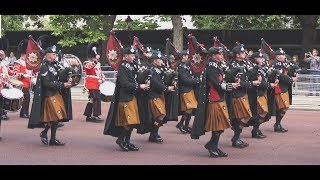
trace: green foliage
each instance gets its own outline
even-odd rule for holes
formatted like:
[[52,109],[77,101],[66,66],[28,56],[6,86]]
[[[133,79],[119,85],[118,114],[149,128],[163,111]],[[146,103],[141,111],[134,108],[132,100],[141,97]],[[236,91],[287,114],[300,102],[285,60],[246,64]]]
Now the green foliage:
[[6,31],[16,31],[23,30],[24,15],[2,15],[1,18],[1,28],[2,36],[4,35]]
[[200,29],[278,29],[291,28],[295,28],[300,27],[296,24],[300,24],[296,20],[296,16],[278,15],[204,15],[193,15],[192,20],[195,26]]
[[87,15],[50,15],[49,29],[53,31],[53,35],[62,37],[60,38],[62,39],[58,42],[62,47],[67,46],[73,46],[79,43],[95,42],[102,41],[106,40],[108,35],[109,35],[110,29],[113,25],[113,21],[114,15],[91,15],[93,16]]
[[125,20],[117,20],[115,25],[115,29],[124,30],[154,30],[161,26],[158,25],[159,22],[166,22],[171,21],[170,16],[171,15],[146,15],[139,19],[135,19],[130,23],[126,23]]

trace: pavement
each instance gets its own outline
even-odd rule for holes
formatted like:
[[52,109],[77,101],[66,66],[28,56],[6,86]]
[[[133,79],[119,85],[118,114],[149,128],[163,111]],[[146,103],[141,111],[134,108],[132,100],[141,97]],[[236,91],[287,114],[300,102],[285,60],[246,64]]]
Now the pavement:
[[[264,139],[255,139],[251,138],[251,127],[245,128],[241,135],[241,139],[249,143],[249,147],[242,149],[232,148],[230,139],[232,138],[233,132],[229,127],[221,136],[219,146],[222,150],[230,155],[225,158],[210,158],[208,152],[204,147],[205,143],[210,139],[212,133],[207,133],[198,140],[192,140],[188,134],[182,134],[175,128],[176,122],[169,122],[160,128],[159,132],[164,140],[164,144],[156,144],[148,142],[148,138],[149,134],[141,135],[133,131],[131,141],[141,149],[136,152],[123,152],[115,142],[116,138],[109,136],[103,135],[103,129],[106,122],[98,123],[86,122],[83,113],[86,103],[85,101],[73,101],[73,110],[74,120],[67,123],[57,131],[57,138],[67,143],[64,147],[53,146],[46,146],[41,143],[39,135],[42,129],[27,129],[28,120],[19,118],[19,112],[8,113],[10,120],[2,122],[0,135],[2,139],[0,142],[0,165],[320,165],[320,159],[319,151],[320,147],[320,125],[319,120],[320,112],[313,112],[294,110],[289,110],[285,116],[282,125],[290,130],[286,133],[277,133],[273,131],[274,117],[268,122],[264,123],[261,127],[262,132],[268,137]],[[110,103],[102,102],[102,117],[105,121],[107,115]],[[50,138],[50,130],[48,135]],[[190,124],[192,125],[193,119]]]

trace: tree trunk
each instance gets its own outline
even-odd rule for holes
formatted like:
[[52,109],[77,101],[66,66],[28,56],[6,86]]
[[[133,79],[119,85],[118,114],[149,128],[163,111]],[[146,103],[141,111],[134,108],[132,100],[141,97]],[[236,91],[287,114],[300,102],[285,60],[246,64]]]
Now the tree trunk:
[[312,50],[313,46],[316,36],[316,31],[317,21],[319,17],[320,16],[314,15],[299,15],[298,17],[300,21],[302,28],[302,46],[301,51],[302,49],[302,56],[300,57],[304,57],[304,53]]
[[183,50],[183,36],[182,19],[180,15],[172,15],[171,18],[172,23],[173,27],[173,43],[177,50],[179,51]]
[[106,55],[106,51],[107,43],[110,33],[111,30],[113,29],[115,20],[116,19],[116,15],[109,15],[111,16],[106,16],[106,22],[108,22],[106,26],[104,28],[104,30],[103,30],[107,37],[108,38],[100,43],[102,43],[101,47],[102,47],[101,53],[101,57],[100,62],[102,65],[108,65],[108,63]]

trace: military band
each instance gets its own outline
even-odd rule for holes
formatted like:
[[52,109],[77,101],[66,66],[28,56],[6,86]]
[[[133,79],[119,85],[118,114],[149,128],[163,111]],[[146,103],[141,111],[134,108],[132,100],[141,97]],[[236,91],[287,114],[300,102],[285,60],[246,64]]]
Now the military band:
[[[244,127],[253,126],[251,133],[252,138],[262,139],[268,137],[260,131],[260,125],[270,120],[271,116],[275,116],[276,121],[273,127],[275,132],[288,132],[281,123],[285,114],[290,106],[290,88],[293,82],[298,80],[298,73],[291,73],[294,65],[287,61],[285,52],[281,48],[268,56],[260,51],[247,56],[243,44],[238,44],[232,50],[233,59],[225,58],[225,47],[211,47],[208,51],[205,67],[200,76],[195,76],[191,70],[188,50],[183,50],[179,52],[180,61],[176,70],[169,69],[170,65],[167,65],[169,57],[164,56],[159,50],[146,49],[144,55],[138,53],[137,47],[131,46],[121,49],[123,57],[118,69],[114,92],[109,109],[101,109],[101,97],[100,86],[106,79],[101,67],[97,43],[90,43],[87,48],[88,60],[83,63],[85,75],[84,87],[88,94],[88,101],[83,114],[88,122],[102,122],[101,114],[108,111],[103,134],[117,137],[116,144],[124,151],[138,151],[139,147],[131,142],[131,134],[135,128],[139,134],[150,133],[148,141],[155,143],[164,143],[158,129],[171,120],[178,121],[178,115],[180,119],[176,126],[182,134],[190,133],[191,139],[198,139],[207,132],[211,132],[211,139],[203,146],[208,150],[210,157],[227,157],[228,155],[219,148],[219,140],[222,133],[230,127],[234,132],[231,142],[232,147],[239,148],[244,148],[250,145],[239,138]],[[62,146],[66,144],[56,138],[58,122],[66,122],[72,119],[72,111],[71,96],[72,78],[68,76],[68,81],[63,81],[59,74],[61,67],[61,62],[57,60],[57,51],[55,46],[50,46],[45,49],[45,56],[41,63],[36,82],[33,86],[34,96],[30,116],[29,115],[31,76],[26,64],[27,58],[26,54],[28,39],[19,42],[18,51],[21,55],[20,59],[16,60],[12,71],[4,61],[4,52],[0,50],[1,65],[0,70],[1,89],[14,87],[9,79],[14,78],[22,83],[23,101],[20,112],[20,118],[29,118],[28,128],[45,128],[40,134],[40,139],[43,144],[53,146]],[[1,120],[8,119],[4,105],[5,97],[1,95]],[[47,133],[51,128],[51,136],[49,141]],[[195,115],[191,126],[192,115]],[[270,58],[271,66],[267,63]],[[199,93],[195,94],[196,88]]]

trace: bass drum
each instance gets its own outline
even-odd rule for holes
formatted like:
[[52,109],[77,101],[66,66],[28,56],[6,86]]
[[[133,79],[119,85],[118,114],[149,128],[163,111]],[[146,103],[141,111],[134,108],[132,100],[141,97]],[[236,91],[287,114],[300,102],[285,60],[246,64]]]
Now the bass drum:
[[78,57],[72,54],[64,54],[63,57],[60,62],[63,67],[63,68],[59,70],[58,75],[59,73],[59,79],[63,82],[67,82],[70,77],[72,78],[72,87],[77,85],[79,84],[82,77],[83,69],[82,63]]
[[1,89],[1,95],[3,99],[3,109],[6,111],[18,111],[21,109],[23,101],[23,93],[20,89],[14,88],[5,88]]
[[111,102],[113,94],[114,94],[115,87],[115,83],[114,83],[110,81],[106,81],[101,84],[100,85],[99,89],[101,94],[101,101],[106,102]]

